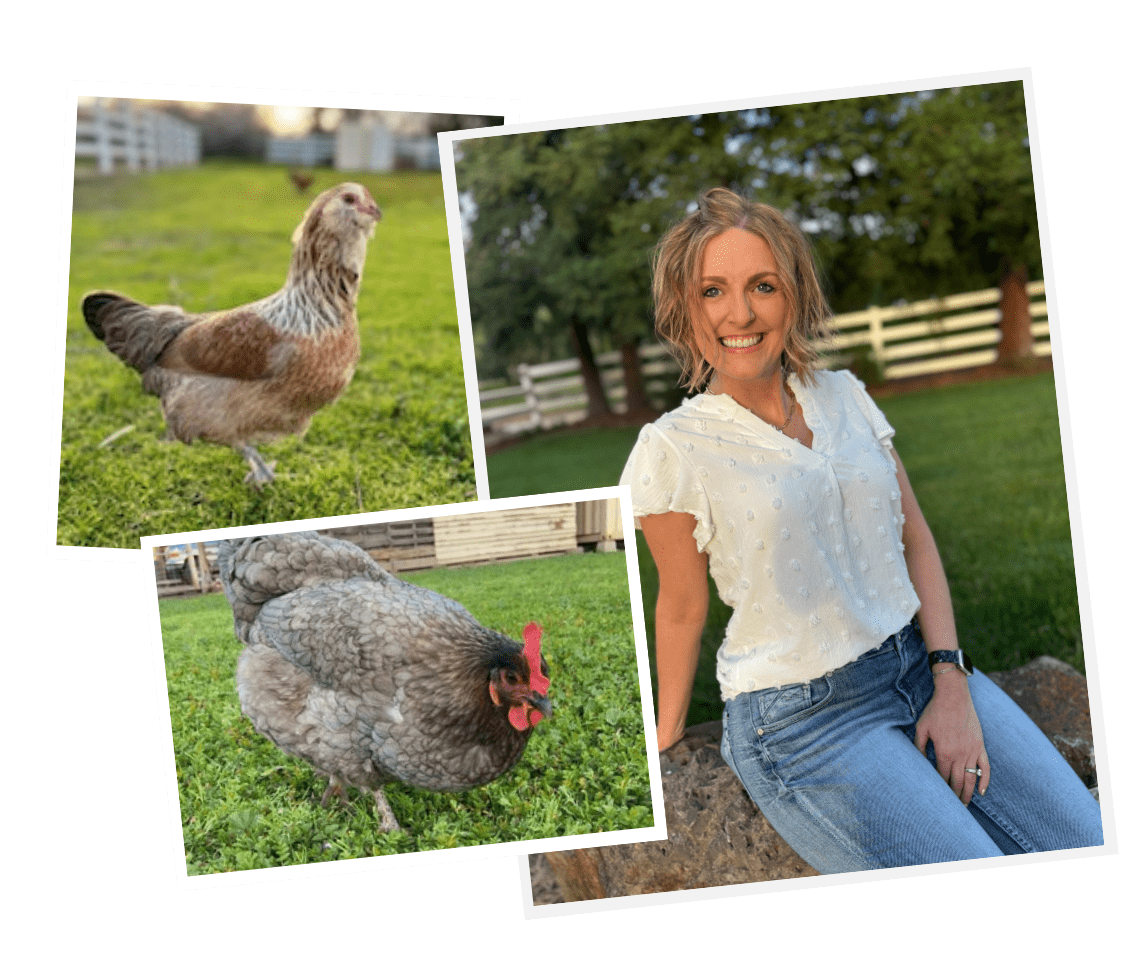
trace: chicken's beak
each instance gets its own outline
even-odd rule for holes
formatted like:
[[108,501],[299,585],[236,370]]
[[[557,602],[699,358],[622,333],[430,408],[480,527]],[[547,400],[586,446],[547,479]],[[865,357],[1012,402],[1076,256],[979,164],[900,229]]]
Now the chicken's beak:
[[547,695],[533,692],[526,697],[526,701],[546,718],[551,718],[553,711],[552,705]]

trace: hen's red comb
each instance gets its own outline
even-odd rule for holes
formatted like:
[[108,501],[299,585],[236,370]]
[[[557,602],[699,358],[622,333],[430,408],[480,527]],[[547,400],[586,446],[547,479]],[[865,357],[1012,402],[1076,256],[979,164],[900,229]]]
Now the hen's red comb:
[[[524,654],[529,666],[529,685],[532,691],[545,696],[551,681],[543,675],[540,648],[542,630],[535,622],[531,622],[524,628]],[[509,709],[509,720],[513,727],[520,731],[524,731],[539,724],[543,717],[543,713],[525,704],[519,704]]]
[[524,643],[524,654],[529,664],[530,686],[532,690],[540,694],[546,694],[551,682],[542,672],[540,645],[541,643],[542,630],[538,624],[533,621],[528,624],[523,631]]

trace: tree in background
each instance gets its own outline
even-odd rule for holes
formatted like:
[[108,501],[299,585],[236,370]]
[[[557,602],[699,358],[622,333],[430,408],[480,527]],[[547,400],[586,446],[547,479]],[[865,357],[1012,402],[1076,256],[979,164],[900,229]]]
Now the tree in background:
[[649,252],[666,227],[687,212],[700,190],[719,184],[780,207],[811,236],[837,311],[994,285],[1002,271],[1021,264],[1038,276],[1042,271],[1022,84],[1015,82],[472,139],[458,143],[457,183],[471,210],[465,265],[481,374],[503,373],[509,363],[563,357],[568,342],[579,357],[592,417],[609,412],[591,341],[621,349],[630,409],[647,405],[638,371],[637,348],[651,334]]

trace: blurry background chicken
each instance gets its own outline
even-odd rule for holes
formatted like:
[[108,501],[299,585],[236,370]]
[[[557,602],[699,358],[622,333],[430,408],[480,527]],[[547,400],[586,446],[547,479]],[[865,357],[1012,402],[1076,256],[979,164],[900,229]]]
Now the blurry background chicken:
[[274,479],[273,470],[254,449],[253,442],[304,433],[314,412],[338,398],[352,377],[360,353],[356,305],[368,244],[382,213],[368,191],[359,184],[345,183],[317,195],[293,235],[293,252],[284,288],[262,300],[218,313],[190,315],[177,306],[150,307],[113,292],[93,292],[84,297],[82,308],[87,325],[111,352],[141,373],[144,390],[159,396],[169,435],[187,443],[197,439],[228,445],[240,452],[252,467],[249,479],[259,486]]
[[533,622],[524,630],[525,644],[480,625],[459,603],[387,573],[356,545],[309,532],[224,541],[219,548],[220,576],[233,611],[236,636],[247,645],[238,662],[237,679],[240,706],[261,734],[331,778],[322,803],[334,794],[344,799],[346,784],[374,791],[382,831],[400,829],[381,786],[392,780],[435,791],[460,791],[492,781],[516,765],[536,724],[550,715],[548,668],[540,653],[541,630]]
[[291,182],[299,194],[306,193],[314,181],[314,175],[309,172],[304,172],[292,169],[288,171],[288,176]]

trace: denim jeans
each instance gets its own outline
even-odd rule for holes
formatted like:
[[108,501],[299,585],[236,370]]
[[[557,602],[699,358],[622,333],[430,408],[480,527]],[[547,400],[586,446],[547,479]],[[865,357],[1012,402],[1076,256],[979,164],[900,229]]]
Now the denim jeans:
[[914,622],[860,658],[811,682],[740,694],[725,704],[722,754],[770,824],[811,865],[824,874],[1098,845],[1104,843],[1099,805],[1051,743],[1008,696],[978,670],[968,679],[992,771],[986,797],[976,793],[966,808],[936,771],[932,745],[924,756],[914,747],[915,725],[935,689],[922,639]]

